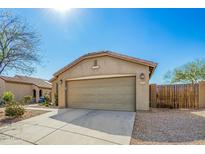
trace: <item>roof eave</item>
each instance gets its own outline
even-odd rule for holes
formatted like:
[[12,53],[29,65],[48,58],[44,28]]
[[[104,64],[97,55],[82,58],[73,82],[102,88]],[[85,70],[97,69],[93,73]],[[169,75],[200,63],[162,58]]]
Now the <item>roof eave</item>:
[[57,77],[55,76],[48,81],[51,83],[57,79]]
[[[130,56],[130,58],[123,56],[120,54],[119,55],[115,54],[112,52],[104,52],[100,53],[88,54],[82,56],[71,63],[67,65],[52,75],[55,77],[49,80],[49,82],[50,82],[54,81],[57,77],[57,76],[61,74],[70,68],[78,63],[83,60],[92,58],[97,57],[106,56],[110,56],[116,58],[117,58],[128,61],[143,65],[155,68],[157,67],[157,63],[145,61],[146,60],[140,60],[140,58],[138,62],[136,59],[135,61],[133,56],[133,60]],[[145,62],[142,62],[143,61]]]

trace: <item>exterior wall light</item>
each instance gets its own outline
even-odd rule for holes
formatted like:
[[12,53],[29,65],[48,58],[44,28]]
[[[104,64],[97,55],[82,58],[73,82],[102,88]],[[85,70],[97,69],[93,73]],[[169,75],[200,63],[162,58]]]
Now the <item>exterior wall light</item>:
[[139,76],[141,80],[144,80],[145,78],[145,74],[143,73],[141,73],[140,76]]

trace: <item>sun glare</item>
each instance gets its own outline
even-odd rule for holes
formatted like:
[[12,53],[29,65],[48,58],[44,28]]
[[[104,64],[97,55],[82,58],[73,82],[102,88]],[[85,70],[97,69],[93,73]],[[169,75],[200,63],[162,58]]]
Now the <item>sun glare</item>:
[[55,7],[54,10],[61,13],[65,13],[69,11],[71,8],[64,7],[62,6],[58,6],[60,7]]

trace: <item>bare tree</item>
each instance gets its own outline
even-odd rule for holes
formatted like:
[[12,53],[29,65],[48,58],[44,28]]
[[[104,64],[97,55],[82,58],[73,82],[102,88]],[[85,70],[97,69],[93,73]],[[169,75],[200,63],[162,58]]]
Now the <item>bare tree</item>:
[[40,62],[40,58],[38,54],[39,48],[40,39],[36,32],[32,31],[31,27],[24,21],[18,16],[15,15],[9,12],[1,11],[0,14],[0,74],[4,73],[3,72],[12,70],[18,72],[20,72],[26,74],[30,74],[34,72],[35,70],[35,65],[39,63]]

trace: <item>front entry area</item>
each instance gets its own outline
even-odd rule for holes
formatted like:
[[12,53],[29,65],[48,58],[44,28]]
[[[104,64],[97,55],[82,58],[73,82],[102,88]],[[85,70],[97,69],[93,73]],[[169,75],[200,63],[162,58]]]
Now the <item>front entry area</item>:
[[132,76],[128,77],[115,77],[111,78],[93,79],[79,80],[71,81],[67,81],[67,93],[66,97],[67,101],[67,107],[72,108],[78,108],[95,109],[110,110],[131,111],[135,111],[136,107],[135,108],[136,100],[136,77]]

